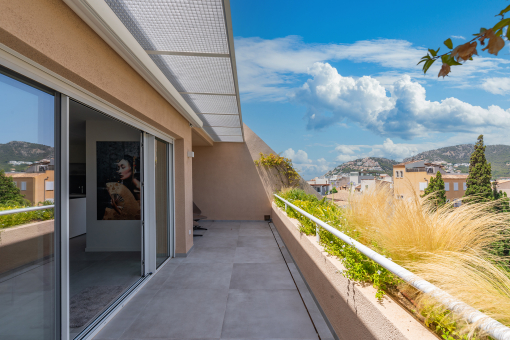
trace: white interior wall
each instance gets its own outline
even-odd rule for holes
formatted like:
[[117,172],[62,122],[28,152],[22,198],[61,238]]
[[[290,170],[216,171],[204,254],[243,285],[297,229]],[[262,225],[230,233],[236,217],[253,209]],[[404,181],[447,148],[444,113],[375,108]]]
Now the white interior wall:
[[94,121],[88,120],[86,123],[86,161],[87,165],[86,172],[87,180],[86,215],[87,221],[86,248],[86,252],[112,251],[141,251],[141,221],[127,221],[97,220],[97,173],[96,141],[140,141],[140,131],[134,129],[115,121]]

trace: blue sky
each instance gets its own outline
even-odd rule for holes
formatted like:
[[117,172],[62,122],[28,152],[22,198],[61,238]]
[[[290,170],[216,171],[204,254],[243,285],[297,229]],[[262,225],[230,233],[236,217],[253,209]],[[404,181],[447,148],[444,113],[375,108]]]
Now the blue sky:
[[504,1],[466,1],[459,3],[439,1],[417,2],[413,1],[367,2],[327,1],[252,1],[230,0],[243,116],[243,121],[276,151],[290,157],[306,179],[321,175],[342,162],[365,156],[387,157],[399,160],[419,152],[440,147],[475,142],[478,135],[484,133],[486,144],[510,144],[507,132],[510,127],[510,43],[495,57],[478,49],[480,56],[466,65],[452,68],[452,74],[443,80],[436,77],[441,64],[433,65],[425,77],[416,64],[429,47],[446,49],[442,42],[450,37],[456,45],[464,42],[481,27],[490,27],[498,21],[494,15],[509,4]]

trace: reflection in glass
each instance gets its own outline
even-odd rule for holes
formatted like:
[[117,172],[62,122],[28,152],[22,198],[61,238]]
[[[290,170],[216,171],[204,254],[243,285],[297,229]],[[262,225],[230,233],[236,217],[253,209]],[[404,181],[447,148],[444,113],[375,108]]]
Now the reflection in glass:
[[156,139],[156,164],[155,168],[156,194],[156,262],[158,267],[168,258],[170,253],[169,248],[169,233],[168,194],[168,144],[160,140]]
[[[55,339],[55,272],[54,249],[54,209],[47,209],[36,211],[0,216],[0,339]],[[0,210],[6,210],[54,203],[55,176],[54,149],[54,95],[47,93],[0,73]]]

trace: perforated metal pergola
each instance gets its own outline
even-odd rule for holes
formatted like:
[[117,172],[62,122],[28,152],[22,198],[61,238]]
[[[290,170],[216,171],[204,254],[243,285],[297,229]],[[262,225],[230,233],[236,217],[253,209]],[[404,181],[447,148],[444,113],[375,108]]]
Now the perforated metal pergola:
[[243,142],[243,135],[241,113],[230,12],[229,0],[104,0],[186,102],[202,120],[204,129],[216,142]]

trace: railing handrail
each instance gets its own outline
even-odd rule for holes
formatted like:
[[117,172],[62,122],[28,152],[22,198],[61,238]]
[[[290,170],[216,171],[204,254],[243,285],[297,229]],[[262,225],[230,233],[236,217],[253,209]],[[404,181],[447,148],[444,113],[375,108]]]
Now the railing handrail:
[[38,210],[42,210],[54,208],[56,206],[52,205],[44,205],[46,206],[41,206],[24,208],[8,210],[4,210],[0,211],[0,216],[12,214],[27,212]]
[[429,282],[423,279],[364,245],[344,234],[338,230],[289,202],[276,194],[273,195],[284,202],[286,206],[288,205],[301,214],[319,225],[346,243],[351,245],[359,251],[383,267],[422,292],[432,296],[443,304],[449,309],[462,316],[470,323],[477,324],[477,327],[488,333],[492,337],[497,340],[510,340],[510,328],[495,320],[483,313],[461,301],[455,298]]

